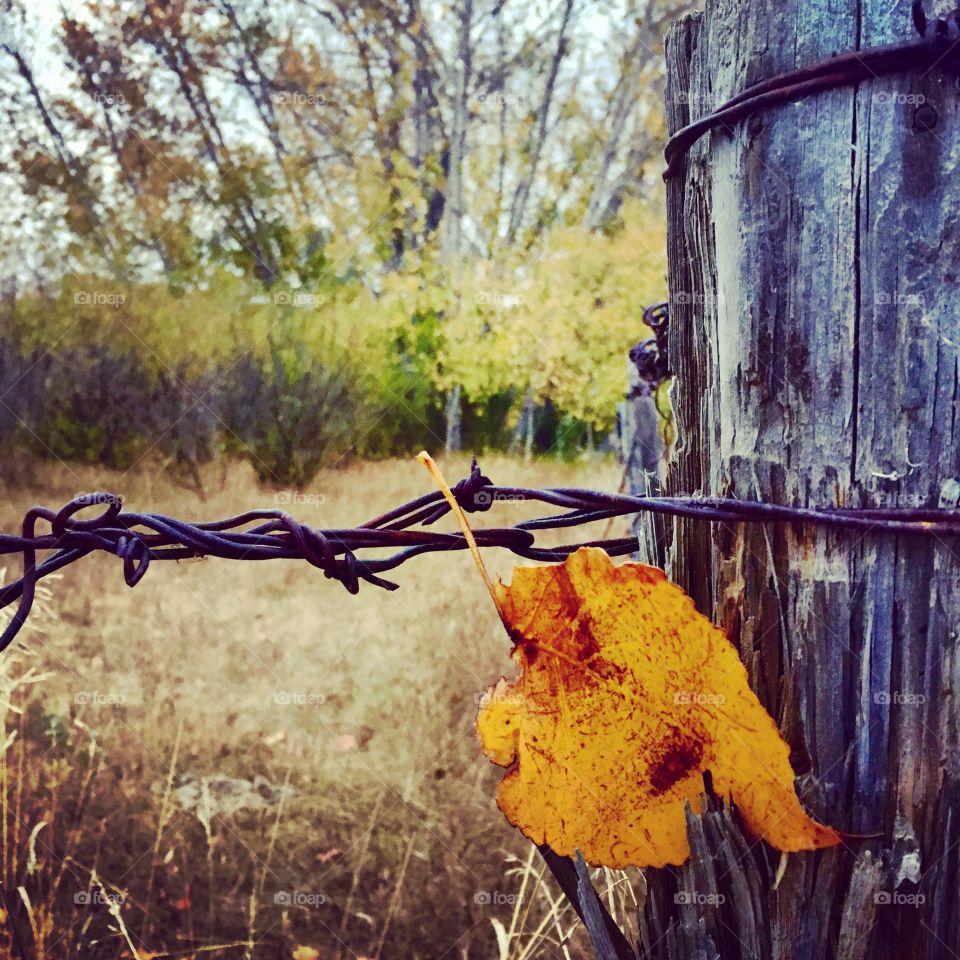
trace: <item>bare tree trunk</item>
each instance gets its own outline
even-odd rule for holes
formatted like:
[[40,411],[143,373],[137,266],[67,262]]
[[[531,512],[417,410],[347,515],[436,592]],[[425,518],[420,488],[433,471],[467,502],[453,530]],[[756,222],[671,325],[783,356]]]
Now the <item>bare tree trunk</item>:
[[524,148],[529,155],[529,162],[518,184],[513,197],[507,231],[507,244],[513,244],[522,225],[529,200],[531,188],[538,169],[542,152],[548,136],[548,122],[560,66],[568,50],[567,33],[573,8],[573,0],[566,0],[556,43],[543,93],[537,111],[536,124]]
[[462,416],[461,387],[458,385],[449,391],[446,410],[446,425],[445,448],[447,452],[459,452],[462,448]]
[[473,23],[473,0],[462,0],[458,5],[459,24],[458,29],[457,58],[454,69],[455,73],[456,92],[453,100],[450,127],[449,162],[446,187],[446,201],[441,229],[441,254],[446,260],[456,262],[462,254],[464,206],[464,173],[467,145],[467,131],[469,119],[469,92],[473,77],[472,66],[473,42],[471,38]]
[[[731,131],[714,133],[694,148],[682,176],[668,186],[671,332],[679,442],[669,489],[801,505],[956,505],[960,483],[960,396],[958,295],[960,112],[954,76],[936,69],[880,79],[769,110]],[[857,836],[838,849],[785,858],[744,834],[728,808],[690,819],[691,861],[679,871],[648,871],[643,956],[662,958],[954,959],[960,952],[960,751],[958,747],[960,544],[878,534],[846,535],[805,527],[715,525],[713,531],[677,522],[670,551],[671,573],[737,644],[754,688],[790,742],[801,796],[813,816]],[[704,14],[679,22],[668,39],[668,110],[671,129],[705,114],[748,84],[845,50],[910,37],[908,0],[711,0]]]
[[[462,0],[458,5],[459,24],[457,60],[455,65],[456,77],[456,93],[453,100],[446,186],[446,198],[440,238],[441,257],[456,271],[460,271],[463,252],[463,221],[465,213],[464,181],[469,113],[469,91],[472,80],[472,54],[473,0]],[[446,415],[446,449],[450,452],[460,451],[462,445],[461,430],[461,389],[459,385],[449,392]]]
[[525,461],[530,462],[532,458],[535,430],[535,420],[536,404],[534,395],[532,390],[528,390],[522,403],[518,421],[510,445],[512,453],[518,453],[522,447]]
[[[604,126],[608,133],[601,155],[601,162],[594,180],[584,219],[585,226],[591,230],[599,228],[619,204],[619,198],[625,188],[639,179],[641,173],[635,160],[646,158],[653,144],[652,137],[644,137],[643,146],[631,151],[624,170],[613,186],[609,183],[611,170],[623,142],[629,121],[638,114],[638,90],[646,59],[644,55],[653,45],[655,28],[650,9],[651,4],[647,2],[642,11],[636,12],[634,37],[621,62],[621,74],[613,93]],[[662,78],[657,85],[662,86]]]

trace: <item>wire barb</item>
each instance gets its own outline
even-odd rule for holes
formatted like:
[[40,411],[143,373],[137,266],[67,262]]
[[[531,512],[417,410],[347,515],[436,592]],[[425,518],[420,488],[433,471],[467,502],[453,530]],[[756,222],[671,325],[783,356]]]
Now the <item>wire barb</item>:
[[669,303],[659,303],[644,310],[643,323],[654,333],[654,337],[643,340],[630,350],[629,358],[637,370],[637,384],[628,395],[628,399],[654,394],[662,383],[673,376],[669,360]]
[[960,38],[960,2],[956,11],[948,17],[941,17],[930,21],[926,15],[924,0],[915,0],[912,6],[912,17],[913,23],[919,35],[924,39],[938,41],[954,41]]
[[[440,492],[423,495],[356,528],[322,530],[305,525],[281,510],[260,509],[212,522],[190,522],[154,513],[124,512],[122,498],[109,492],[79,495],[57,511],[37,506],[26,511],[20,535],[0,534],[0,555],[20,553],[22,560],[22,577],[0,588],[0,609],[20,601],[0,637],[0,652],[13,641],[31,613],[37,581],[98,550],[122,559],[124,580],[131,588],[141,581],[153,561],[211,557],[233,560],[304,559],[355,595],[362,580],[391,591],[399,585],[379,576],[424,553],[468,549],[463,534],[424,529],[451,511]],[[558,563],[582,546],[600,547],[615,557],[636,553],[635,537],[586,541],[548,548],[536,547],[536,531],[567,528],[643,512],[725,523],[801,523],[866,533],[943,537],[960,535],[960,510],[943,508],[804,508],[730,499],[692,496],[662,497],[631,496],[576,488],[534,489],[496,486],[473,461],[469,476],[452,487],[457,503],[467,512],[487,511],[497,502],[540,502],[561,512],[506,527],[477,528],[473,531],[478,547],[501,547],[524,559]],[[104,507],[96,517],[83,519],[77,514],[95,505]],[[358,556],[358,552],[391,550],[388,555]],[[49,525],[49,533],[37,532],[40,521]]]

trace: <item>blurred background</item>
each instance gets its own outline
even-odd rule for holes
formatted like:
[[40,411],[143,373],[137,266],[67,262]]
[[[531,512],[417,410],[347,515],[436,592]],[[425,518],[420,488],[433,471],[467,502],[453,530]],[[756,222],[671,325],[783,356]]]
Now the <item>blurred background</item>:
[[[612,441],[630,348],[645,336],[641,307],[665,298],[662,34],[691,4],[670,0],[528,0],[71,2],[0,0],[0,427],[3,530],[13,530],[30,503],[58,504],[89,488],[119,492],[130,508],[207,519],[278,504],[316,526],[351,526],[431,488],[411,455],[423,447],[441,455],[451,483],[466,473],[472,452],[497,483],[616,489],[623,476]],[[115,561],[94,557],[46,582],[40,614],[0,667],[5,739],[0,764],[3,918],[0,941],[12,956],[328,958],[584,956],[584,941],[526,842],[502,820],[493,799],[498,773],[481,757],[472,728],[479,693],[509,668],[509,644],[466,557],[424,558],[404,567],[398,593],[349,595],[305,565],[187,562],[152,571],[135,593],[123,589]],[[633,878],[608,876],[609,905],[629,922]],[[489,523],[512,523],[528,516],[518,505],[497,505]],[[510,558],[492,556],[493,567],[509,577]]]

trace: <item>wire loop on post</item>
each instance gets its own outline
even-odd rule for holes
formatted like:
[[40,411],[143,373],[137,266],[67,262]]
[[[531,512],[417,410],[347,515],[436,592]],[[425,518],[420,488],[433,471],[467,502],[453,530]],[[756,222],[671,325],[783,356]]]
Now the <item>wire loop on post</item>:
[[960,9],[949,17],[930,21],[925,14],[922,2],[915,2],[912,9],[914,24],[921,37],[919,41],[895,43],[841,53],[823,61],[753,84],[708,115],[693,120],[671,136],[665,149],[667,167],[662,177],[667,181],[678,175],[689,149],[707,133],[718,128],[729,130],[749,116],[778,105],[794,102],[817,93],[854,85],[912,69],[960,68]]

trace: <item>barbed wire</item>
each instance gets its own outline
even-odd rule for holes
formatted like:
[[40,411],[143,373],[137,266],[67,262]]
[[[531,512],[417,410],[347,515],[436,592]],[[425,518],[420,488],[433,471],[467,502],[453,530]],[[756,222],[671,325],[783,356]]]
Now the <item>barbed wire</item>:
[[[133,588],[143,577],[151,562],[209,557],[249,561],[304,559],[357,594],[361,580],[391,591],[399,585],[381,576],[420,554],[467,549],[463,534],[425,529],[450,512],[439,491],[412,500],[357,527],[346,529],[317,529],[300,522],[281,509],[255,509],[219,521],[191,522],[155,513],[122,512],[122,498],[110,492],[78,495],[57,511],[35,506],[25,514],[20,535],[0,534],[0,555],[21,554],[22,577],[0,589],[0,609],[20,601],[0,637],[0,651],[7,648],[29,617],[39,580],[99,550],[121,558],[125,583]],[[933,537],[960,536],[960,510],[948,508],[804,508],[753,501],[699,496],[647,497],[574,488],[536,489],[495,485],[473,461],[470,475],[453,486],[454,496],[466,512],[486,512],[496,503],[541,502],[562,512],[509,526],[474,529],[478,546],[503,548],[524,559],[557,563],[584,545],[602,548],[613,557],[636,553],[636,537],[591,540],[550,547],[536,546],[537,531],[568,528],[644,512],[703,521],[735,523],[795,523],[871,533]],[[98,516],[83,519],[77,515],[90,507],[103,507]],[[388,556],[358,556],[356,551],[393,550]],[[49,532],[37,532],[40,521],[49,524]]]

